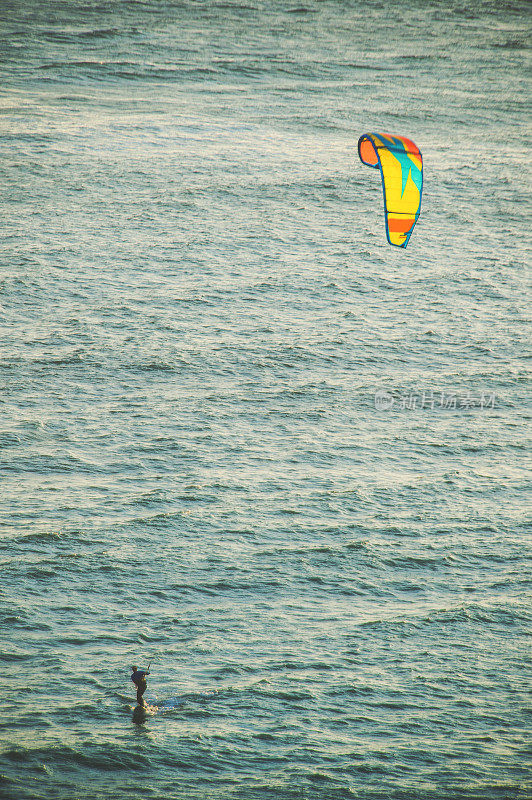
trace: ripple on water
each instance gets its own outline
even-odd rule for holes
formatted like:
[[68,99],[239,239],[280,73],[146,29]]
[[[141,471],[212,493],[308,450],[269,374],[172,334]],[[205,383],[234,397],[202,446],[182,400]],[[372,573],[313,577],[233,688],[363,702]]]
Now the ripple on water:
[[[531,794],[526,758],[529,607],[527,489],[523,476],[527,449],[526,270],[528,258],[525,218],[525,49],[528,20],[524,5],[428,5],[409,0],[393,16],[383,3],[277,2],[59,4],[43,1],[0,8],[5,128],[2,138],[2,276],[0,468],[0,618],[5,646],[0,654],[5,712],[0,719],[0,795],[8,800],[138,799],[240,800],[511,800]],[[357,163],[356,140],[364,130],[387,130],[412,136],[425,154],[423,211],[406,252],[385,242],[381,183]],[[129,666],[150,664],[147,711],[137,710]],[[395,399],[389,412],[375,407],[379,389]]]

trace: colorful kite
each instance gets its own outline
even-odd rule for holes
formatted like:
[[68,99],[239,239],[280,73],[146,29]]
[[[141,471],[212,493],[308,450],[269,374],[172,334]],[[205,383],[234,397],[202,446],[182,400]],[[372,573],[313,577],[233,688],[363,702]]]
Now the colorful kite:
[[366,133],[358,140],[358,150],[361,161],[368,166],[380,168],[384,195],[384,204],[387,239],[390,244],[401,247],[406,247],[420,212],[422,191],[422,155],[417,146],[410,140],[405,137],[379,133]]

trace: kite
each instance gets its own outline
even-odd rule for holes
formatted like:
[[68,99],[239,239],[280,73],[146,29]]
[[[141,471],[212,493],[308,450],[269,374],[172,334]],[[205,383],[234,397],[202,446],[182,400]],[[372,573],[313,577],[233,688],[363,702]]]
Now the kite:
[[420,214],[423,176],[422,156],[418,147],[410,140],[405,137],[379,133],[366,133],[361,136],[358,142],[358,150],[361,161],[371,167],[380,168],[383,188],[386,233],[389,244],[406,248],[416,222]]

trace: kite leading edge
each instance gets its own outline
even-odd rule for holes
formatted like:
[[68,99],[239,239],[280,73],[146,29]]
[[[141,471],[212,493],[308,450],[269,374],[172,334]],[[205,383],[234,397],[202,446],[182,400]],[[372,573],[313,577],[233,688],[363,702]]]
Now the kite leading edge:
[[386,231],[388,243],[400,247],[406,247],[420,212],[423,176],[422,156],[418,147],[409,138],[381,133],[364,133],[358,141],[358,150],[361,161],[368,166],[380,168],[383,188]]

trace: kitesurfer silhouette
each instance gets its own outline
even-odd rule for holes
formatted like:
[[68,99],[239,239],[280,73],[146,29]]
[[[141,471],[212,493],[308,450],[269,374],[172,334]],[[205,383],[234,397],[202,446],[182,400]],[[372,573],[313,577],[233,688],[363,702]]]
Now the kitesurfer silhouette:
[[132,672],[131,679],[137,687],[137,702],[139,706],[144,706],[145,704],[143,697],[143,695],[147,687],[146,676],[150,674],[149,671],[149,665],[147,670],[139,670],[136,666],[132,666]]

